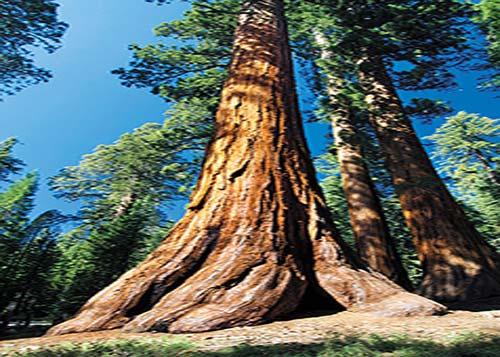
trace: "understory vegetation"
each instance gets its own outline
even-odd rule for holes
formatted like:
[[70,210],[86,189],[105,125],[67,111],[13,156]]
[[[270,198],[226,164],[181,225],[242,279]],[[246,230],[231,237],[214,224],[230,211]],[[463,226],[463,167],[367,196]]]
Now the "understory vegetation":
[[[137,267],[164,241],[176,248],[161,250],[162,260],[134,273],[149,282],[129,289],[125,277],[118,293],[108,290],[108,300],[90,303],[101,313],[111,300],[121,310],[102,320],[102,328],[136,322],[168,294],[181,290],[167,310],[175,315],[166,324],[190,314],[176,312],[178,306],[206,311],[204,323],[210,323],[210,314],[243,311],[231,304],[253,294],[252,302],[276,293],[263,306],[276,309],[276,314],[243,304],[255,324],[295,310],[307,293],[326,294],[347,309],[367,296],[377,301],[376,288],[387,293],[375,270],[409,291],[443,303],[500,295],[500,141],[500,120],[451,108],[447,101],[424,96],[431,91],[455,91],[460,69],[477,73],[477,87],[491,91],[500,89],[500,0],[484,0],[477,4],[456,0],[426,1],[281,1],[193,0],[182,18],[161,24],[154,29],[159,42],[143,46],[132,44],[130,65],[112,71],[125,86],[146,89],[170,105],[162,123],[147,123],[117,138],[112,144],[100,145],[71,166],[65,166],[47,180],[54,197],[79,206],[70,214],[50,209],[34,216],[37,191],[43,182],[37,170],[26,172],[24,162],[14,154],[18,139],[12,136],[0,142],[0,336],[15,328],[28,329],[34,320],[55,324],[68,320],[93,296]],[[256,355],[325,356],[500,356],[500,338],[468,335],[443,343],[402,338],[340,336],[316,345],[239,346],[217,351],[206,351],[184,340],[113,341],[78,345],[64,345],[13,355],[32,356],[159,356],[172,355],[252,356]],[[51,0],[7,1],[0,3],[0,20],[9,18],[8,28],[0,26],[0,56],[0,95],[12,95],[31,85],[49,80],[50,72],[34,65],[29,45],[55,52],[68,25],[57,19],[57,3]],[[303,133],[301,114],[295,96],[294,64],[299,68],[298,94],[307,93],[316,99],[302,115],[324,125],[325,146],[313,166]],[[183,205],[192,197],[185,218],[177,226],[168,213],[175,205]],[[432,124],[434,134],[421,138],[414,128]],[[355,287],[342,289],[327,276],[335,269],[336,277]],[[234,316],[222,316],[214,328],[231,326]],[[163,331],[169,327],[150,318],[148,328]],[[276,29],[265,40],[255,35],[265,32],[257,26]],[[248,41],[248,52],[236,50],[239,42]],[[169,7],[169,0],[146,0]],[[189,292],[196,303],[184,303]],[[258,72],[268,66],[276,71]],[[216,308],[202,308],[215,301]]]
[[443,357],[497,357],[500,353],[500,337],[491,337],[484,335],[466,334],[440,342],[412,339],[405,336],[383,337],[374,335],[368,336],[336,336],[325,342],[313,344],[304,344],[298,343],[261,346],[241,345],[219,349],[200,347],[186,339],[152,339],[132,340],[112,340],[103,342],[76,344],[67,343],[50,347],[44,347],[31,351],[6,353],[10,357],[99,357],[103,356],[124,357],[128,356],[141,357],[151,357],[184,356],[189,357],[206,356],[221,357],[228,356],[242,357],[263,356],[276,357],[285,356],[304,357],[315,356],[328,357],[361,356],[366,357],[389,356],[412,357],[428,356]]

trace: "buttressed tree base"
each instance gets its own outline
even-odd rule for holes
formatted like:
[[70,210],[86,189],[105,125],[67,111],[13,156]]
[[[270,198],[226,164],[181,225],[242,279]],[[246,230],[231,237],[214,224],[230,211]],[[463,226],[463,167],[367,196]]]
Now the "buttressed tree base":
[[143,262],[89,300],[74,318],[48,330],[50,335],[119,328],[129,331],[197,332],[266,322],[294,311],[307,293],[328,296],[347,309],[389,316],[429,315],[442,312],[444,307],[434,302],[407,292],[381,275],[364,269],[341,240],[331,220],[318,184],[306,144],[298,108],[282,0],[255,0],[244,1],[235,38],[233,58],[216,117],[215,134],[207,152],[201,175],[186,214],[160,246]]

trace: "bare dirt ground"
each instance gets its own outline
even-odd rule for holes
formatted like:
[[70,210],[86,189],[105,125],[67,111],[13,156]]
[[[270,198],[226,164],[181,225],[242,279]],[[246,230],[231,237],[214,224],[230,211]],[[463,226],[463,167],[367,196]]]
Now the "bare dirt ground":
[[470,311],[452,311],[443,316],[396,318],[387,318],[377,317],[356,313],[344,312],[314,317],[299,317],[295,319],[286,321],[279,321],[259,326],[235,328],[204,333],[175,335],[160,333],[124,333],[118,330],[90,333],[73,334],[61,336],[32,338],[0,341],[0,355],[7,350],[25,351],[65,343],[72,343],[95,342],[114,339],[130,339],[177,337],[182,336],[196,343],[203,350],[215,350],[221,348],[245,344],[257,346],[294,343],[309,344],[321,342],[337,335],[364,335],[375,334],[381,336],[405,335],[414,339],[422,339],[438,341],[445,341],[452,337],[470,333],[500,336],[500,310],[493,310],[476,312]]

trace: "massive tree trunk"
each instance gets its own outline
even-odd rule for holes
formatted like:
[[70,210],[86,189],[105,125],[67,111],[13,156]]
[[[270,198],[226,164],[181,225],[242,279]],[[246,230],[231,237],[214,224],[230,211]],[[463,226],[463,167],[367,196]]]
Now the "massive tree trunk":
[[386,156],[386,164],[391,173],[407,224],[412,232],[424,273],[424,279],[418,291],[425,296],[441,301],[470,300],[500,294],[500,271],[498,255],[482,238],[451,195],[433,167],[415,132],[409,119],[405,114],[403,107],[381,58],[367,56],[360,63],[360,77],[367,94],[367,99],[371,112],[371,122],[378,136],[381,148]]
[[123,327],[128,331],[154,330],[175,332],[202,331],[265,322],[293,311],[299,304],[308,288],[317,293],[329,294],[345,307],[385,314],[428,314],[442,311],[442,306],[423,298],[407,293],[383,277],[348,266],[349,253],[342,252],[317,183],[305,141],[296,98],[282,1],[274,0],[244,1],[235,36],[234,55],[216,119],[214,137],[207,151],[203,169],[186,214],[160,246],[143,262],[87,302],[75,318],[51,329],[49,335]]
[[[350,220],[353,230],[358,254],[364,263],[374,270],[383,274],[404,288],[410,290],[412,286],[396,249],[394,240],[390,234],[381,203],[370,175],[359,133],[353,118],[354,114],[349,104],[349,100],[342,91],[345,84],[343,79],[327,73],[327,92],[332,108],[331,118],[333,133],[341,174],[343,190],[347,201]],[[328,42],[320,32],[315,33],[315,39],[321,50],[321,58],[327,61],[334,58],[328,49]]]

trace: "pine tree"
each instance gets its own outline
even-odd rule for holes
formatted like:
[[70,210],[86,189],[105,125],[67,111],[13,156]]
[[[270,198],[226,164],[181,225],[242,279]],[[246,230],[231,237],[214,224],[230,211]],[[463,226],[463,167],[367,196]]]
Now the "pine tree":
[[[51,186],[57,196],[72,201],[82,201],[82,208],[79,213],[80,224],[64,238],[60,248],[62,252],[54,272],[54,285],[58,287],[60,304],[54,307],[54,315],[59,316],[73,313],[90,297],[137,263],[138,256],[143,257],[146,244],[152,250],[151,241],[158,241],[158,234],[167,232],[161,227],[168,223],[163,213],[164,208],[174,199],[183,196],[179,191],[183,185],[189,185],[193,174],[198,165],[194,159],[197,150],[203,149],[206,140],[201,120],[202,112],[195,109],[178,104],[164,124],[148,123],[130,133],[124,134],[113,145],[99,145],[92,154],[85,155],[79,166],[65,167],[57,176],[51,177]],[[190,115],[190,121],[183,119],[194,111],[199,115]],[[189,152],[192,156],[188,161],[187,156]]]
[[29,0],[23,1],[7,0],[0,2],[0,46],[0,95],[11,95],[30,85],[48,81],[52,74],[48,70],[35,66],[33,59],[33,47],[39,47],[50,53],[54,52],[59,46],[61,39],[68,25],[57,19],[57,10],[58,4],[51,0]]
[[175,198],[181,181],[189,180],[191,174],[189,161],[183,159],[180,154],[186,145],[191,145],[191,142],[186,142],[179,126],[167,121],[163,128],[161,124],[149,123],[144,125],[133,132],[122,135],[114,144],[98,146],[92,154],[85,155],[79,165],[64,168],[60,173],[50,179],[51,186],[57,197],[72,201],[81,200],[83,207],[81,215],[84,219],[89,218],[94,226],[114,219],[127,211],[135,201],[137,197],[152,197],[154,206],[160,206],[169,200]]
[[51,297],[48,293],[48,273],[55,258],[55,240],[58,235],[57,226],[67,219],[56,211],[46,211],[31,221],[29,216],[34,206],[34,196],[37,189],[38,176],[35,171],[13,183],[5,192],[0,194],[0,313],[2,317],[2,327],[6,327],[10,319],[15,315],[28,314],[25,319],[29,320],[31,315],[39,304],[46,304]]
[[12,263],[15,260],[13,255],[17,250],[23,239],[22,234],[23,229],[29,221],[29,214],[33,208],[34,204],[33,202],[35,193],[37,189],[37,184],[38,176],[36,172],[32,172],[15,182],[4,192],[0,193],[0,260],[2,263],[2,279],[9,279]]
[[22,161],[12,156],[12,150],[14,146],[18,141],[15,137],[11,137],[1,142],[0,143],[0,181],[5,181],[10,174],[15,174],[20,172],[22,166],[24,165]]
[[66,222],[67,218],[57,211],[46,211],[30,222],[23,232],[23,241],[14,254],[15,260],[12,267],[14,278],[11,285],[7,287],[12,293],[8,314],[18,320],[23,319],[26,327],[33,317],[46,318],[50,313],[50,306],[56,302],[56,293],[51,284],[51,269],[58,257],[57,240],[60,235],[60,224]]
[[434,143],[433,153],[438,163],[438,168],[443,175],[451,180],[451,187],[471,211],[472,218],[476,220],[478,228],[499,248],[498,234],[500,233],[500,210],[497,203],[500,198],[500,174],[498,164],[500,160],[500,145],[496,139],[500,133],[500,120],[496,120],[474,114],[459,112],[457,115],[447,118],[446,122],[436,130],[435,134],[425,138]]
[[498,173],[497,165],[500,155],[500,144],[494,140],[500,135],[500,119],[496,120],[474,114],[469,114],[465,112],[459,112],[457,115],[447,118],[446,122],[436,130],[435,134],[425,138],[434,142],[435,148],[434,155],[438,158],[444,174],[450,177],[455,181],[460,181],[463,186],[463,190],[460,194],[466,194],[465,187],[469,184],[474,184],[474,178],[469,174],[473,172],[486,179],[490,185],[500,186],[500,178]]
[[476,6],[479,11],[479,16],[477,17],[477,21],[487,35],[489,59],[490,64],[489,68],[491,76],[483,83],[483,87],[498,89],[500,88],[500,0],[483,0]]

